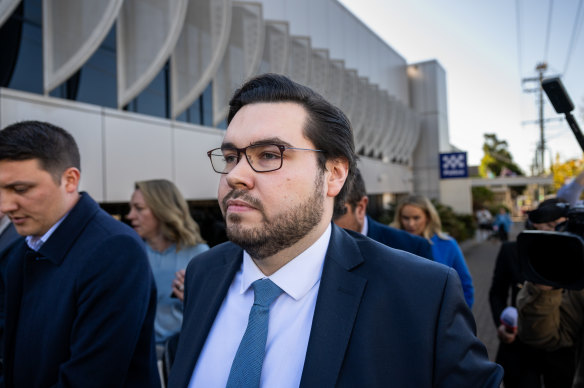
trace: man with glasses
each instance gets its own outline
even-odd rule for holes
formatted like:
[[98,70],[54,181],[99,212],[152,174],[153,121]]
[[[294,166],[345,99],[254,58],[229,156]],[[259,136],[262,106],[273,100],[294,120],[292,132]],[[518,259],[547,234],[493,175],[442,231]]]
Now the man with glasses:
[[464,301],[458,277],[453,270],[425,259],[381,245],[357,233],[345,231],[332,223],[333,206],[344,206],[347,180],[351,180],[357,165],[350,123],[344,114],[310,89],[279,75],[268,74],[249,80],[231,99],[227,131],[220,147],[208,152],[213,170],[220,174],[218,200],[225,218],[229,241],[198,256],[187,268],[183,327],[169,382],[172,387],[248,387],[417,386],[498,386],[502,373],[501,367],[488,361],[485,348],[475,336],[473,318]]

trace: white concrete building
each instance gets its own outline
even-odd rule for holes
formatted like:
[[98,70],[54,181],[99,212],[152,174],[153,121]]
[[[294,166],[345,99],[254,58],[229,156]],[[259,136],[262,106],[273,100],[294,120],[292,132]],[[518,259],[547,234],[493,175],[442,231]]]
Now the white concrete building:
[[336,0],[263,0],[252,2],[220,0],[0,0],[0,128],[20,120],[43,120],[62,126],[74,135],[82,151],[82,187],[101,203],[128,202],[136,180],[164,178],[174,181],[189,201],[207,201],[216,199],[217,175],[212,170],[205,152],[221,143],[230,94],[247,78],[265,72],[282,73],[316,90],[344,110],[351,120],[364,177],[370,194],[395,194],[417,192],[439,199],[448,195],[448,187],[441,189],[438,166],[438,153],[453,150],[449,143],[446,92],[446,72],[435,60],[411,65]]

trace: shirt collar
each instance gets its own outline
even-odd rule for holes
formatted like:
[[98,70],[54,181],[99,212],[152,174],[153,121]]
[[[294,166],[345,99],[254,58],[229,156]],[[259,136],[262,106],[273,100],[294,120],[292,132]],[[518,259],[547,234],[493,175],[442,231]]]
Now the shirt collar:
[[363,228],[362,226],[361,234],[366,235],[367,235],[368,231],[368,218],[366,215],[364,218]]
[[[277,271],[268,278],[281,288],[284,292],[296,300],[300,299],[320,280],[325,257],[328,247],[331,235],[332,228],[330,223],[326,230],[316,242]],[[266,277],[253,261],[248,253],[244,250],[243,257],[243,270],[240,293],[244,293],[251,285],[256,280],[261,279]]]
[[27,236],[26,241],[29,247],[37,252],[41,247],[50,237],[67,216],[69,213],[68,211],[64,216],[55,223],[44,235],[40,237],[36,236]]

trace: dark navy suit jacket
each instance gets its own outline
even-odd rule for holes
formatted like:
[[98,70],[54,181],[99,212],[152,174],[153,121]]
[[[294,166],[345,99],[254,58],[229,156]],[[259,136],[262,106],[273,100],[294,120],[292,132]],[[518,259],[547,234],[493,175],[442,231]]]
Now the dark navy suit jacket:
[[[488,360],[485,347],[476,337],[473,317],[464,300],[458,276],[454,270],[443,265],[385,246],[357,233],[348,232],[333,225],[331,238],[325,259],[300,386],[307,387],[498,387],[503,373],[501,367]],[[242,248],[228,241],[200,255],[187,267],[184,320],[175,360],[170,374],[169,387],[176,388],[187,387],[200,353],[234,276],[242,264]],[[225,368],[230,368],[231,360],[225,360]]]
[[413,235],[405,231],[382,224],[367,216],[368,226],[367,236],[392,248],[402,250],[433,260],[431,245],[425,238]]
[[1,258],[5,250],[19,238],[21,237],[16,231],[13,224],[11,222],[1,234],[0,232],[0,258]]
[[157,371],[153,329],[156,301],[156,290],[142,242],[133,230],[104,212],[87,194],[82,193],[78,202],[36,255],[23,240],[12,249],[7,257],[6,280],[6,316],[4,366],[6,387],[158,387],[160,383]]

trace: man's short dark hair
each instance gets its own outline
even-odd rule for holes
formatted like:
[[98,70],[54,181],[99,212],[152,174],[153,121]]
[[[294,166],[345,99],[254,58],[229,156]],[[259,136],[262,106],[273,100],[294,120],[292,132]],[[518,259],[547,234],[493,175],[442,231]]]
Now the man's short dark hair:
[[[365,183],[361,174],[360,170],[356,167],[355,172],[352,181],[348,184],[346,184],[347,188],[347,192],[345,204],[351,205],[354,210],[359,202],[363,197],[367,195]],[[336,219],[346,214],[348,210],[345,206],[340,210],[335,207],[335,210],[333,215],[333,219]]]
[[38,121],[23,121],[8,126],[0,131],[0,160],[20,161],[38,159],[42,169],[50,173],[58,183],[62,174],[67,168],[74,167],[80,170],[80,155],[78,147],[72,135],[63,129],[52,124]]
[[307,123],[304,129],[304,136],[312,142],[316,148],[322,150],[318,155],[319,166],[324,171],[326,167],[326,161],[343,158],[347,160],[349,168],[347,179],[343,187],[335,199],[335,209],[344,207],[347,188],[352,180],[356,166],[357,157],[354,144],[352,128],[349,120],[341,110],[327,101],[320,95],[308,87],[295,83],[283,75],[273,74],[263,74],[248,81],[239,89],[234,94],[229,104],[230,108],[227,120],[228,125],[242,106],[254,103],[267,102],[296,102],[306,110],[308,117]]

